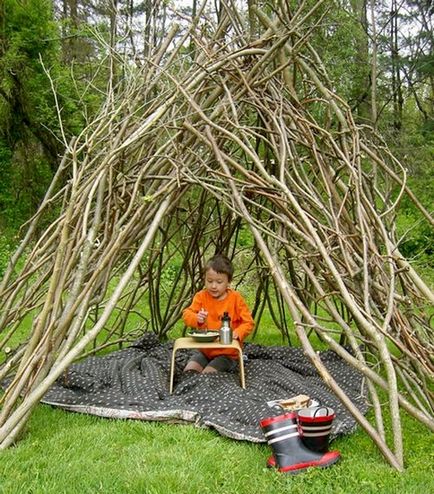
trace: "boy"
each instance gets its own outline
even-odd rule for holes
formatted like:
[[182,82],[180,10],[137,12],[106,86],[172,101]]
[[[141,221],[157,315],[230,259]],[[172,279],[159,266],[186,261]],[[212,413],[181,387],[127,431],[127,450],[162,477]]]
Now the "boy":
[[[254,322],[251,314],[245,301],[239,292],[232,290],[229,286],[232,279],[234,270],[231,262],[225,255],[216,255],[205,264],[205,288],[195,295],[190,306],[184,309],[182,318],[186,326],[200,329],[219,330],[221,326],[221,318],[224,312],[228,312],[231,319],[231,326],[233,330],[233,338],[239,340],[241,345],[247,335],[253,330]],[[183,372],[192,371],[203,373],[211,373],[219,371],[231,371],[236,365],[238,354],[236,350],[212,348],[196,351],[185,367]]]

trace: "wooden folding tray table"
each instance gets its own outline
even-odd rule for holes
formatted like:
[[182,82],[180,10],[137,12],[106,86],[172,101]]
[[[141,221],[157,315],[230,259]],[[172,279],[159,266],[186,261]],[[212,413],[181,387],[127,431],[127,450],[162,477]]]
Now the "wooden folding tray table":
[[191,337],[183,337],[175,340],[175,341],[172,353],[170,376],[170,394],[172,394],[175,369],[175,358],[176,352],[180,349],[225,348],[231,348],[237,350],[239,357],[239,363],[240,383],[242,388],[245,388],[244,364],[243,358],[242,349],[238,340],[233,340],[231,344],[222,344],[218,341],[206,342],[200,342],[196,341]]

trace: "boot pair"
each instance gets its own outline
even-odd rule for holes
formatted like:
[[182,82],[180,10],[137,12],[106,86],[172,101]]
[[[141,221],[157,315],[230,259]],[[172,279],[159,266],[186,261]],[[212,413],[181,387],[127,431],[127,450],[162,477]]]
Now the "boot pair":
[[303,409],[298,412],[292,412],[277,416],[263,419],[260,424],[268,444],[274,453],[267,461],[267,467],[276,467],[279,472],[297,474],[311,467],[327,467],[337,462],[340,458],[340,453],[336,451],[328,451],[328,440],[333,420],[335,416],[333,410],[327,407],[318,407],[310,409]]

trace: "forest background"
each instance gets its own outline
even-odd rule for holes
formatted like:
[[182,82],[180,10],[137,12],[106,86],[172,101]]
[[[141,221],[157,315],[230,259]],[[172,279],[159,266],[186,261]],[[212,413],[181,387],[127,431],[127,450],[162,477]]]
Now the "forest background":
[[[112,47],[139,65],[152,46],[160,44],[170,28],[173,9],[194,18],[198,5],[197,0],[173,4],[167,1],[109,0],[2,0],[0,11],[0,276],[19,239],[19,227],[34,213],[59,165],[65,141],[78,134],[92,118],[103,103],[110,68],[108,50]],[[431,1],[364,0],[324,1],[323,17],[310,41],[323,60],[338,95],[349,103],[359,123],[371,125],[378,131],[407,170],[409,184],[428,210],[432,209],[434,137],[434,104],[433,5]],[[432,265],[433,233],[427,222],[419,218],[411,203],[404,198],[401,202],[398,226],[402,236],[400,251],[423,268]],[[250,0],[247,5],[233,3],[248,20],[249,7],[256,4],[265,10],[273,6],[258,0]],[[56,105],[61,109],[60,120]],[[218,2],[211,7],[218,10]]]
[[[160,44],[170,28],[174,7],[184,15],[194,17],[199,7],[195,0],[177,6],[164,1],[114,0],[3,0],[0,5],[0,277],[20,238],[20,228],[35,211],[60,163],[65,142],[80,132],[104,104],[111,58],[107,54],[112,48],[138,65],[153,47]],[[349,103],[358,124],[371,126],[379,133],[408,172],[408,184],[428,210],[432,211],[434,139],[434,107],[433,6],[431,1],[330,1],[324,1],[321,20],[311,38],[327,69],[337,94]],[[194,484],[174,460],[165,458],[163,454],[179,440],[174,458],[184,454],[199,457],[204,447],[212,449],[215,438],[202,431],[198,433],[158,428],[154,424],[127,426],[122,423],[107,425],[88,417],[65,417],[59,410],[49,414],[43,407],[35,415],[36,435],[20,449],[21,456],[7,456],[5,465],[23,464],[19,473],[27,483],[26,461],[37,452],[42,460],[30,469],[41,492],[59,492],[59,484],[52,480],[44,484],[35,477],[41,471],[54,478],[73,463],[71,474],[77,483],[77,492],[123,492],[128,486],[122,473],[137,468],[142,472],[129,492],[158,492],[177,491],[170,483],[185,485],[185,492],[205,492],[201,480]],[[405,492],[427,492],[426,477],[409,477],[407,488],[386,490],[397,483],[376,465],[376,457],[365,438],[360,435],[351,446],[344,442],[339,445],[347,459],[345,469],[310,477],[319,492],[327,492],[333,475],[343,487],[340,491],[335,480],[333,492],[344,492],[349,473],[360,472],[350,478],[365,487],[366,492]],[[397,223],[401,240],[400,249],[432,286],[434,232],[405,196],[399,204]],[[258,453],[263,464],[267,453],[255,445],[241,446],[224,441],[220,444],[228,460],[231,456],[246,455],[229,477],[221,477],[217,470],[228,471],[227,463],[196,464],[201,473],[216,488],[223,485],[225,492],[247,492],[250,478],[249,465],[257,463]],[[144,465],[140,459],[132,464],[121,461],[115,443],[121,444],[124,451],[143,459],[143,447],[154,447],[153,460]],[[272,10],[272,4],[253,0],[246,4],[234,4],[254,32],[254,19],[249,19],[249,7],[256,5],[265,10]],[[280,492],[283,484],[260,473],[253,480],[269,492]],[[56,455],[58,468],[46,465],[47,446],[44,428],[47,420],[51,421],[55,438],[49,440],[49,455]],[[90,434],[70,448],[64,428],[78,437],[85,426]],[[92,459],[98,470],[84,476],[80,458]],[[111,477],[105,465],[91,452],[105,450],[105,460],[114,468]],[[163,462],[168,466],[165,476],[143,475],[146,471],[155,473]],[[419,473],[424,468],[411,456],[409,469]],[[302,481],[291,486],[291,492],[300,492],[307,486]],[[428,440],[421,435],[423,443],[419,450],[428,454]],[[354,453],[351,466],[350,454],[363,449],[366,453],[362,459]],[[218,15],[219,5],[217,1],[210,6]],[[414,437],[412,426],[407,424],[409,437]],[[185,58],[188,64],[190,49],[185,47]],[[109,443],[114,433],[118,440]],[[22,485],[19,492],[28,492]]]

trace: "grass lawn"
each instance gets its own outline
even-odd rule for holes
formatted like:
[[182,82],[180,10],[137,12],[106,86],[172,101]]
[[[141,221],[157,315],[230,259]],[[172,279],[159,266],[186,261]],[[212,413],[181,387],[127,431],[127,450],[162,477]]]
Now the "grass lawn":
[[[313,469],[297,476],[283,475],[264,466],[271,451],[266,444],[256,444],[228,439],[211,430],[185,425],[127,420],[113,420],[67,412],[45,405],[39,405],[28,422],[26,432],[17,445],[0,453],[0,494],[100,493],[183,494],[225,493],[250,494],[299,493],[307,494],[348,493],[425,494],[434,493],[434,434],[403,413],[403,422],[406,469],[401,475],[389,466],[371,441],[362,430],[336,440],[332,444],[332,448],[341,451],[342,461],[328,469]],[[278,345],[282,343],[279,335],[262,334],[261,343]]]
[[342,461],[328,469],[313,469],[297,476],[283,475],[264,467],[270,452],[268,446],[232,440],[221,436],[212,430],[196,428],[192,425],[181,425],[150,422],[112,420],[66,412],[40,404],[30,419],[26,435],[16,446],[1,453],[0,470],[0,492],[5,494],[70,493],[138,493],[145,494],[162,493],[235,493],[239,494],[310,493],[383,493],[428,494],[434,491],[434,471],[433,434],[408,417],[404,417],[406,460],[406,471],[400,475],[388,466],[367,436],[360,430],[352,435],[337,440],[331,445],[342,452]]
[[[341,451],[342,461],[328,469],[312,469],[298,476],[284,475],[264,467],[271,450],[267,445],[232,440],[221,436],[212,430],[185,425],[127,420],[113,420],[66,412],[46,405],[39,405],[31,416],[23,437],[16,446],[0,452],[0,494],[48,494],[52,493],[79,494],[105,493],[176,494],[280,494],[285,493],[298,494],[380,494],[434,494],[434,434],[407,415],[402,414],[406,467],[405,473],[400,474],[390,467],[372,442],[361,429],[332,443],[332,448]],[[260,332],[260,343],[270,345],[282,344],[280,334]],[[179,326],[171,335],[173,339],[181,334]],[[373,416],[370,412],[368,416],[373,422]],[[273,325],[269,319],[266,324]]]

